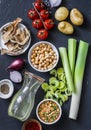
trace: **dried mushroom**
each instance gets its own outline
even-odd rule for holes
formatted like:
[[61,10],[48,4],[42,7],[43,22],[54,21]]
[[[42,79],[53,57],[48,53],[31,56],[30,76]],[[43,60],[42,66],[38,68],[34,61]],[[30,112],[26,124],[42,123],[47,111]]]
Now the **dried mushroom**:
[[16,20],[14,20],[12,24],[13,24],[14,29],[13,32],[13,36],[16,32],[17,27],[18,28],[19,23],[21,23],[22,19],[20,18],[16,18]]
[[23,20],[21,18],[17,18],[17,19],[12,22],[12,23],[3,28],[2,33],[2,37],[5,42],[7,42],[12,38],[16,31],[18,24]]
[[13,43],[9,41],[10,42],[5,43],[5,45],[6,45],[8,49],[4,49],[4,48],[1,49],[1,53],[2,55],[8,53],[9,54],[17,51],[23,48],[21,47],[16,43]]
[[3,28],[2,33],[2,37],[5,42],[8,42],[12,36],[13,29],[14,29],[12,24],[8,25],[7,26]]
[[18,43],[20,45],[24,45],[28,40],[30,36],[28,30],[23,28],[18,28],[16,31],[16,33],[13,38],[12,36],[12,39],[9,39],[14,43]]
[[30,34],[28,30],[23,26],[19,25],[19,23],[23,20],[20,18],[18,18],[12,22],[8,25],[3,28],[2,31],[2,38],[4,42],[4,45],[7,47],[5,48],[2,47],[1,49],[1,53],[2,55],[7,53],[8,54],[13,54],[17,53],[18,54],[20,50],[22,53],[22,49],[23,49],[25,44],[26,44],[30,37]]

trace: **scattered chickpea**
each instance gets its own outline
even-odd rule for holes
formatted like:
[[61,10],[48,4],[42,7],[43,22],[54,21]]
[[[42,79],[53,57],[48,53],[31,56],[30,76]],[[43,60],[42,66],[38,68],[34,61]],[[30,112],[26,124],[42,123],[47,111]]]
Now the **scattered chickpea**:
[[40,70],[46,70],[52,67],[55,63],[57,59],[57,56],[55,52],[52,48],[51,45],[49,45],[45,43],[41,43],[41,44],[36,46],[33,50],[30,57],[32,65],[36,68]]

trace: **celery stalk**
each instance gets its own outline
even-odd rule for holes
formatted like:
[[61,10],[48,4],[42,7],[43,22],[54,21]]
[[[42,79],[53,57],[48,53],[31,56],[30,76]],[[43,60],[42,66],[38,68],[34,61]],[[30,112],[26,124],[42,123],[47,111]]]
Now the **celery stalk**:
[[68,59],[67,54],[66,48],[62,47],[60,47],[59,50],[62,61],[62,63],[63,65],[66,78],[68,87],[69,90],[73,92],[74,90],[75,92],[75,89],[72,76],[70,67]]
[[68,57],[71,70],[72,76],[73,78],[74,74],[75,65],[76,53],[76,43],[77,41],[75,39],[71,38],[69,39],[68,40]]
[[88,43],[84,42],[85,41],[80,41],[78,50],[78,54],[77,57],[75,70],[74,75],[74,82],[76,90],[76,93],[73,93],[72,96],[70,110],[69,114],[69,118],[74,119],[76,120],[77,118],[79,108],[81,95],[82,87],[83,78],[84,74],[85,67],[86,59],[88,51],[88,47],[89,47]]

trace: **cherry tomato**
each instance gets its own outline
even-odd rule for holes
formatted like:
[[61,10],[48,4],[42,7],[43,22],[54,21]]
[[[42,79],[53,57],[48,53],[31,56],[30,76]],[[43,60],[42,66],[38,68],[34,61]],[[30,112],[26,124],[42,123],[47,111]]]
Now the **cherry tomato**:
[[44,21],[45,20],[48,19],[49,15],[49,14],[48,10],[41,10],[40,15]]
[[48,31],[44,29],[42,29],[38,31],[37,36],[39,39],[44,40],[48,37]]
[[43,2],[39,1],[41,2],[36,2],[38,1],[34,2],[34,5],[37,10],[40,11],[45,8],[45,4],[44,6]]
[[33,27],[38,29],[43,27],[43,24],[41,20],[39,19],[35,19],[32,23]]
[[53,28],[54,27],[54,23],[52,19],[47,19],[46,21],[45,19],[44,25],[45,23],[45,27],[49,30]]
[[34,9],[32,9],[28,11],[28,17],[33,20],[39,18],[38,14],[37,13]]

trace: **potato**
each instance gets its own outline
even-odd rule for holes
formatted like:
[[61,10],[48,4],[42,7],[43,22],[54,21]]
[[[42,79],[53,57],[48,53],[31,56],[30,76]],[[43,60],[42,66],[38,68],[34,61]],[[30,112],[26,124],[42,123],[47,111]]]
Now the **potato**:
[[63,21],[61,22],[59,22],[58,26],[58,30],[65,34],[72,34],[74,32],[74,28],[73,27],[69,22]]
[[55,15],[55,19],[59,21],[63,21],[64,20],[68,17],[69,13],[69,10],[65,7],[60,7],[56,10]]
[[70,19],[73,24],[77,26],[79,26],[83,24],[84,19],[82,14],[78,9],[74,8],[73,8],[70,13]]

